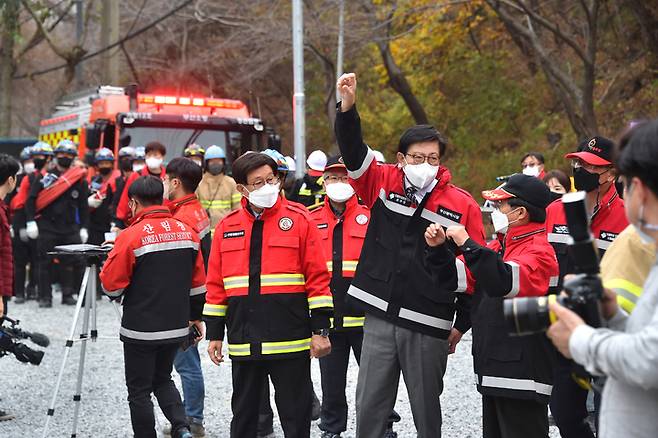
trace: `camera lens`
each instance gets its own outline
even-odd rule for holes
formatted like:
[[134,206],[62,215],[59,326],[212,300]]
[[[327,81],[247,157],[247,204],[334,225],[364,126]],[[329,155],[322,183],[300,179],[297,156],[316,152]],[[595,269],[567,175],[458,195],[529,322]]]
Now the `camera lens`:
[[508,332],[513,335],[525,335],[539,333],[545,331],[555,319],[549,309],[549,304],[557,299],[554,294],[549,296],[535,297],[528,297],[509,299],[504,301],[504,317],[508,328]]

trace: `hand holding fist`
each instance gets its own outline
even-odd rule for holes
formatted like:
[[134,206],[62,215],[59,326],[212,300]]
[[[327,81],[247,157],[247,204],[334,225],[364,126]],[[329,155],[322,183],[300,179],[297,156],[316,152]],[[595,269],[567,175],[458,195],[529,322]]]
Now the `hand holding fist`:
[[436,247],[444,243],[446,239],[446,234],[440,224],[433,223],[428,226],[424,235],[426,241],[428,246],[432,247]]
[[341,97],[341,112],[345,112],[349,110],[354,106],[356,99],[356,75],[353,73],[345,73],[338,79],[337,84],[337,90]]

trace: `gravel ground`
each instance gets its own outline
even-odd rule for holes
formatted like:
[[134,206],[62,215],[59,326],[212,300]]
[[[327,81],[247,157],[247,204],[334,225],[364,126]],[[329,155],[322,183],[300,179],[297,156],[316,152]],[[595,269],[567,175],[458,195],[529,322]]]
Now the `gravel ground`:
[[[53,309],[39,309],[34,301],[21,305],[9,304],[9,316],[22,321],[21,326],[24,330],[41,332],[50,336],[51,342],[40,366],[24,365],[10,356],[0,359],[0,408],[9,410],[16,415],[16,420],[0,423],[0,437],[34,437],[41,436],[63,354],[63,345],[69,333],[75,307],[59,305],[59,298],[56,294]],[[119,323],[111,304],[105,299],[98,303],[97,320],[99,335],[102,339],[88,345],[83,384],[81,414],[78,429],[78,437],[115,437],[132,436],[123,370],[122,345],[118,338]],[[466,335],[458,347],[458,351],[449,359],[444,392],[441,398],[444,422],[443,437],[475,438],[481,436],[481,410],[480,397],[475,388],[470,351],[471,343],[470,335]],[[206,381],[205,425],[209,437],[227,437],[231,418],[230,401],[231,388],[230,361],[217,368],[212,364],[206,354],[202,354],[202,365]],[[55,414],[50,423],[48,437],[68,437],[71,433],[73,410],[72,397],[74,393],[80,348],[76,342],[68,359],[67,367],[57,401]],[[403,419],[395,428],[401,438],[415,437],[415,430],[404,384],[401,380],[396,407]],[[357,377],[356,363],[352,360],[347,387],[348,399],[354,395]],[[315,360],[312,366],[316,394],[321,395],[319,368]],[[353,437],[355,433],[354,411],[352,403],[347,432],[342,436]],[[164,416],[156,409],[159,424],[165,424]],[[275,431],[277,437],[284,437],[280,427],[276,424]],[[317,426],[312,425],[312,436],[319,437]],[[551,427],[551,438],[559,436],[555,428]],[[199,347],[205,351],[206,341]],[[180,382],[176,376],[176,384],[180,389]]]

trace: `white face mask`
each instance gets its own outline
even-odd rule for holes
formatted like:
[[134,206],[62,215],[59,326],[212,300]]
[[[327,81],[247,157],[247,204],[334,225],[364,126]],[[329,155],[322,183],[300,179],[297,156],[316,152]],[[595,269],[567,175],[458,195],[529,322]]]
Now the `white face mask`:
[[29,163],[25,163],[23,167],[23,170],[25,174],[30,174],[34,172],[35,168],[35,166],[33,162],[27,162]]
[[439,169],[439,166],[433,166],[426,162],[419,164],[407,164],[403,167],[403,171],[410,183],[415,187],[419,189],[423,189],[429,185],[435,179]]
[[[515,223],[518,219],[514,221],[510,222],[507,215],[496,208],[492,211],[491,215],[492,221],[493,226],[496,233],[506,234],[508,230],[510,224]],[[509,212],[517,211],[515,209]]]
[[538,177],[540,173],[540,171],[539,166],[533,166],[528,166],[524,168],[523,167],[522,173],[525,175],[529,176]]
[[153,170],[158,169],[159,169],[163,162],[163,158],[153,157],[147,157],[145,161],[148,168]]
[[[645,229],[653,231],[658,231],[658,224],[654,224],[648,223],[643,219],[644,210],[644,206],[642,203],[639,208],[638,215],[639,224],[632,223],[634,228],[643,242],[643,243],[647,244],[651,244],[655,243],[655,239],[643,230]],[[631,185],[627,190],[626,201],[629,206],[632,193],[633,185]]]
[[270,208],[275,205],[279,195],[280,188],[280,184],[278,183],[274,185],[270,184],[266,184],[262,187],[256,190],[249,192],[248,201],[253,205],[259,208]]
[[351,198],[355,194],[354,190],[351,185],[346,183],[340,182],[329,184],[326,185],[326,191],[327,195],[332,201],[341,203],[345,202]]
[[145,164],[143,163],[134,163],[132,167],[133,171],[136,172],[140,172],[145,166]]

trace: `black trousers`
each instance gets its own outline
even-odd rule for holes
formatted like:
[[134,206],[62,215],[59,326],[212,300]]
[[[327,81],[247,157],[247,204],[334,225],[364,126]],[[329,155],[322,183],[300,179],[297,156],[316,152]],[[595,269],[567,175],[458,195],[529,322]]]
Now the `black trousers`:
[[548,438],[549,430],[547,406],[535,401],[483,395],[483,438]]
[[306,438],[310,437],[312,383],[310,373],[310,357],[304,356],[297,358],[288,359],[232,361],[232,378],[233,382],[231,438],[253,438],[257,437],[259,410],[268,376],[272,381],[275,391],[275,400],[285,438]]
[[[350,351],[352,351],[358,364],[360,360],[363,338],[363,330],[353,330],[351,331],[335,331],[330,334],[330,340],[332,348],[330,354],[319,359],[321,374],[322,397],[320,430],[339,434],[347,430],[348,405],[345,390]],[[400,421],[400,416],[393,410],[388,420],[389,424]]]
[[560,432],[561,438],[595,438],[588,421],[588,416],[587,403],[588,391],[580,387],[572,378],[572,362],[557,353],[559,356],[555,367],[553,385],[550,403],[551,412]]
[[17,297],[25,297],[25,286],[27,274],[27,266],[30,266],[29,272],[28,287],[33,294],[37,283],[37,274],[38,270],[36,241],[31,239],[26,242],[21,241],[19,236],[15,236],[12,242],[14,261],[14,295]]
[[172,425],[172,436],[176,436],[177,431],[183,427],[189,427],[180,395],[171,377],[173,362],[179,347],[178,344],[153,344],[124,342],[125,375],[132,426],[135,438],[156,438],[154,410],[150,394],[153,393],[157,399],[161,410]]
[[[81,243],[78,230],[65,234],[57,234],[45,232],[40,233],[37,242],[37,247],[39,263],[39,300],[52,300],[51,275],[51,271],[54,257],[48,254],[56,245],[77,244]],[[70,296],[74,294],[76,290],[80,285],[82,260],[76,256],[57,256],[59,262],[57,268],[62,288],[63,296]]]

